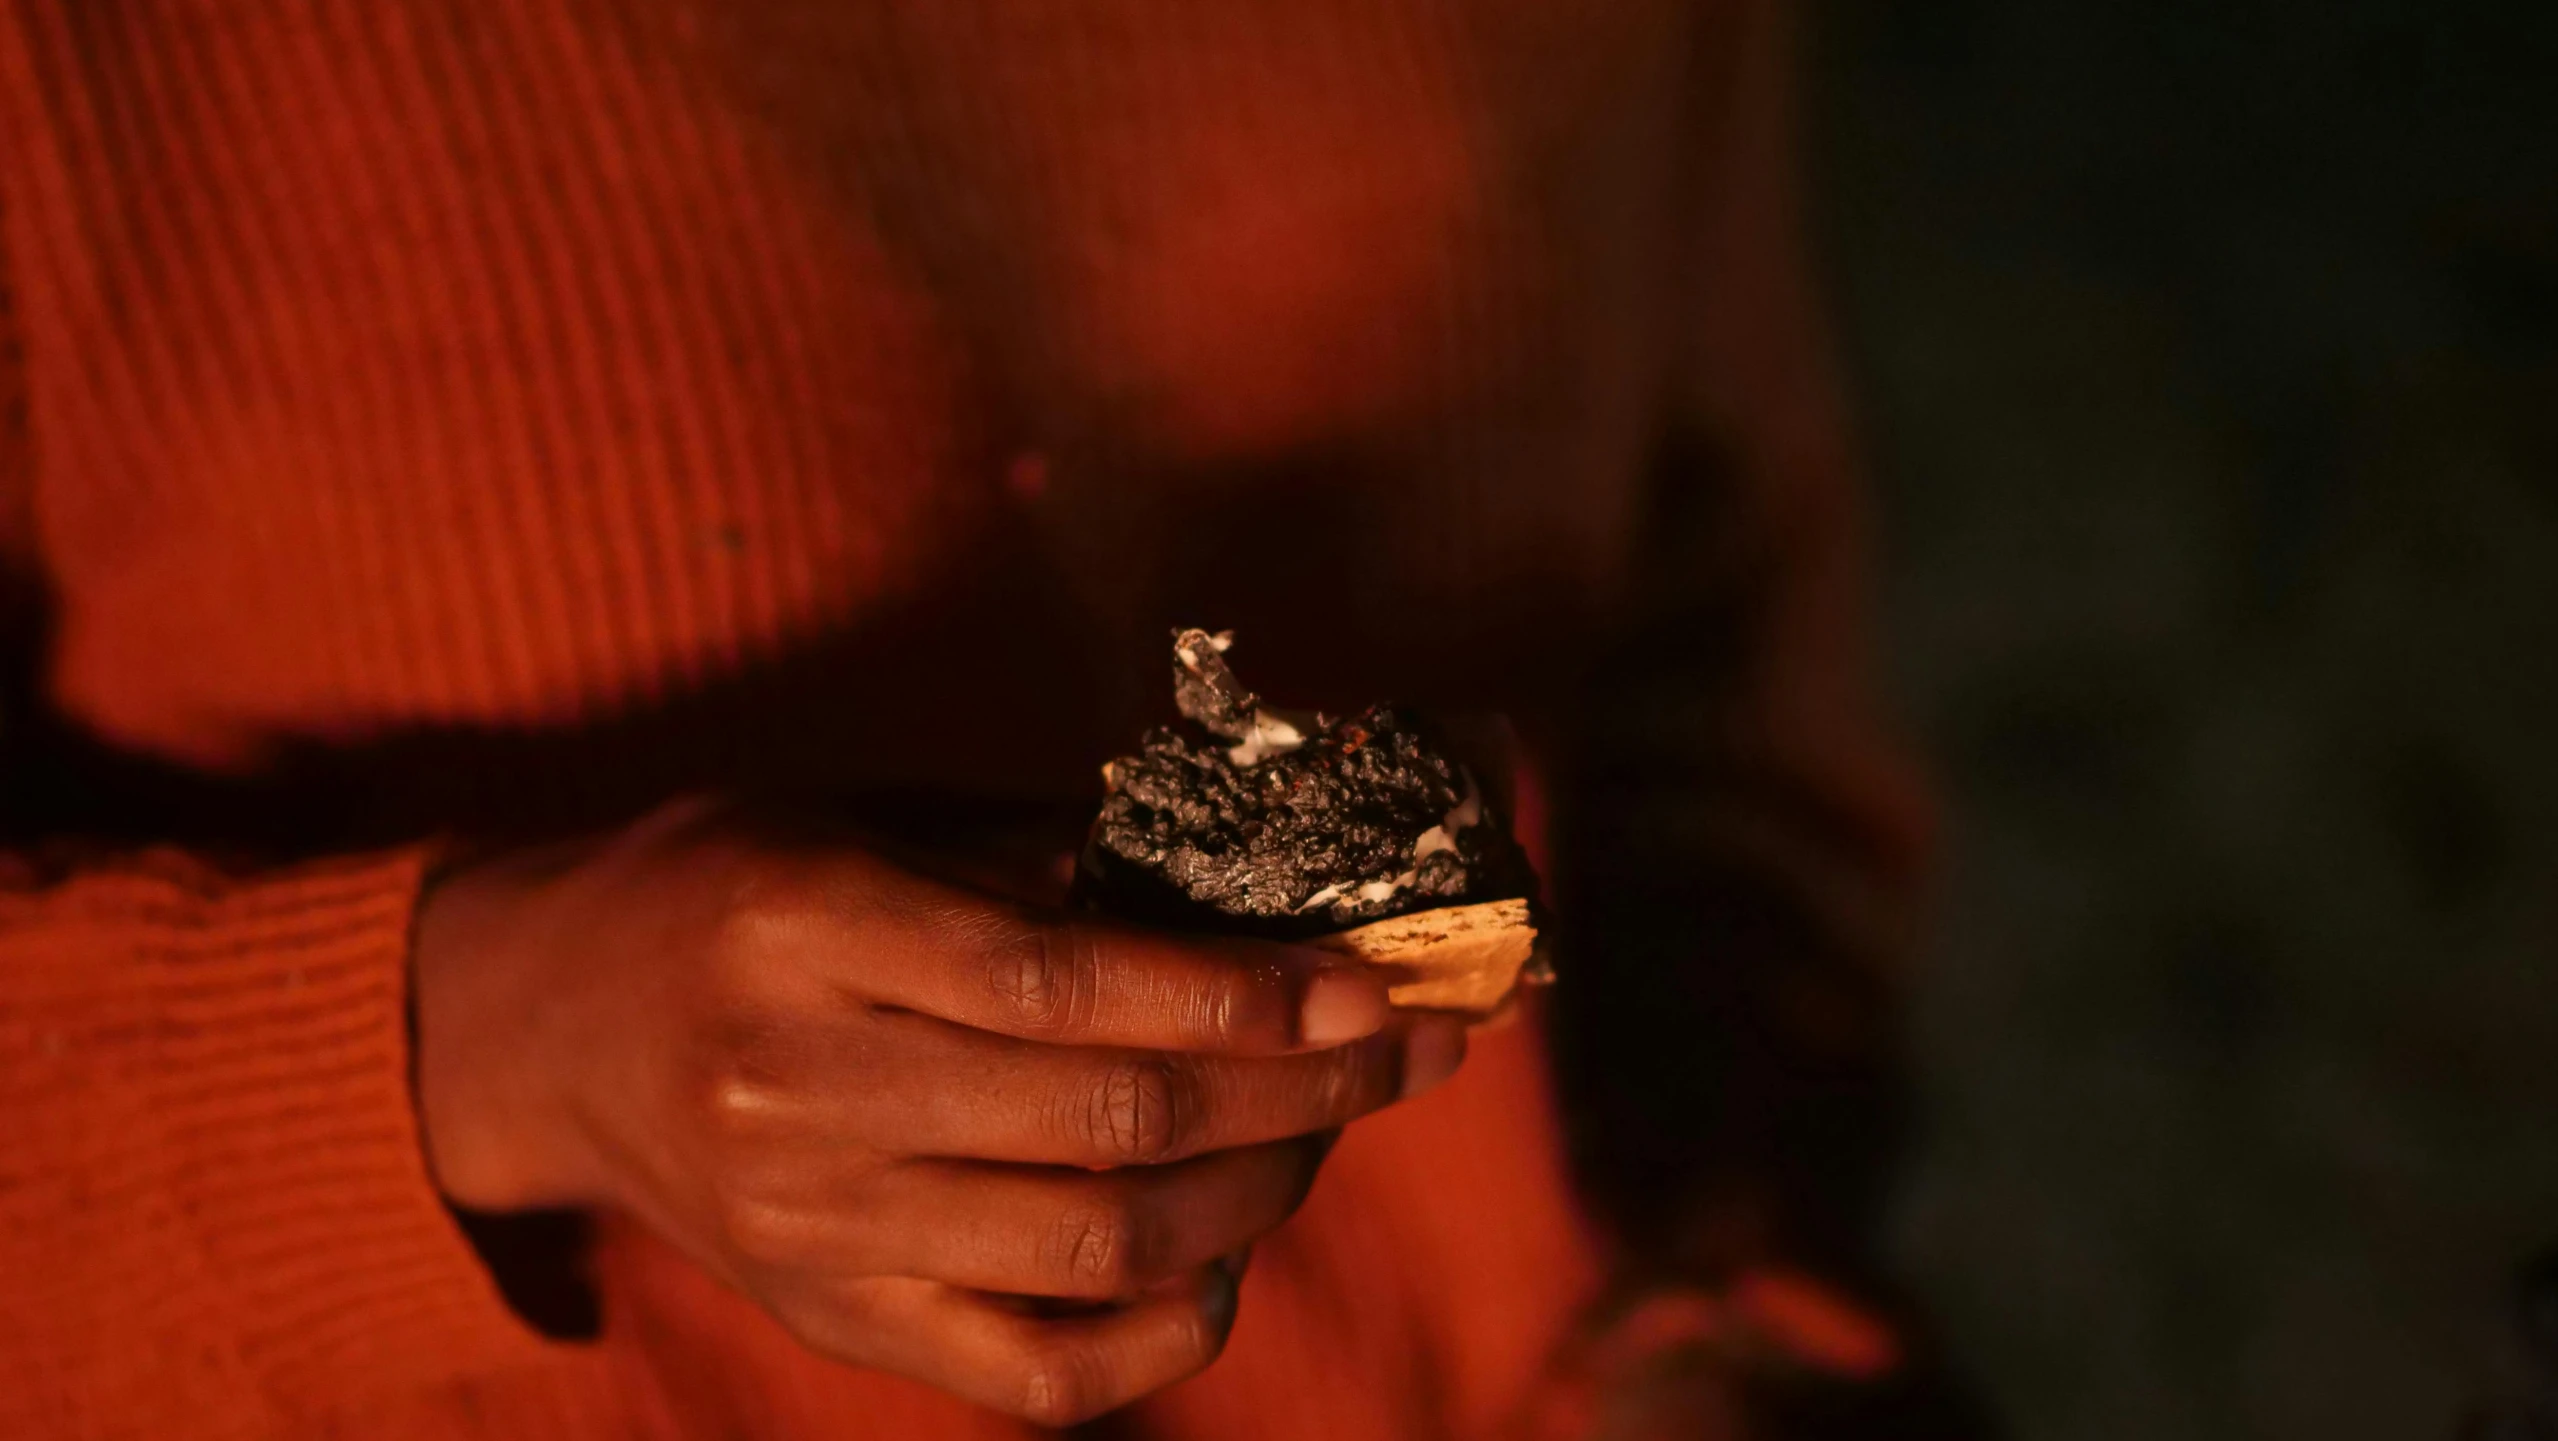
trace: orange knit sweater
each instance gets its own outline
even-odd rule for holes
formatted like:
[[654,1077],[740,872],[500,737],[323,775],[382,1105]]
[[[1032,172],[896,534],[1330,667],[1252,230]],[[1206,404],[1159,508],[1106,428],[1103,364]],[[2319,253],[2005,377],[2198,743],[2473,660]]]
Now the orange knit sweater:
[[[1524,708],[1635,607],[1643,456],[1671,413],[1713,429],[1733,458],[1719,585],[1745,575],[1754,658],[1695,740],[1791,781],[1822,825],[1732,826],[1735,844],[1884,900],[1903,889],[1914,831],[1852,679],[1853,584],[1836,441],[1793,267],[1764,7],[1647,0],[828,3],[824,0],[0,0],[0,540],[14,666],[0,907],[0,1437],[1011,1435],[1014,1428],[913,1386],[823,1363],[643,1236],[609,1224],[592,1263],[606,1308],[599,1341],[546,1341],[511,1313],[425,1174],[405,1073],[405,938],[430,846],[607,822],[684,787],[945,788],[1070,795],[1152,709],[1162,626],[1189,617],[1242,627],[1268,689],[1319,700],[1394,693]],[[1258,1258],[1228,1357],[1128,1423],[1162,1436],[1491,1436],[1514,1424],[1602,1260],[1570,1201],[1533,1028],[1513,1029],[1430,1101],[1353,1130],[1305,1213]]]

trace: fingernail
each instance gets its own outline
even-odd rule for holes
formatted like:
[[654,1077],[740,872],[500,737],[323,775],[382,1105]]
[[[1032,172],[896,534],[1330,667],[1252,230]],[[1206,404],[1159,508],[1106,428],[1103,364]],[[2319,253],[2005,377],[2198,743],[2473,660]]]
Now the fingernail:
[[1317,972],[1308,986],[1301,1005],[1300,1036],[1305,1045],[1320,1047],[1337,1045],[1376,1033],[1384,1024],[1390,1010],[1381,984],[1373,977],[1352,970],[1332,969]]
[[1434,1017],[1414,1021],[1405,1039],[1401,1096],[1408,1100],[1430,1091],[1453,1075],[1462,1063],[1467,1049],[1467,1030],[1463,1022],[1448,1018]]

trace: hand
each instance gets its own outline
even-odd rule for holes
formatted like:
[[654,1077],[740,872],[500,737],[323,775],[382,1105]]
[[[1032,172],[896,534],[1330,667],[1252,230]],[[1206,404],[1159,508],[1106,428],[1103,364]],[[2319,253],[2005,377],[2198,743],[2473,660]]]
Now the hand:
[[978,1402],[1054,1426],[1092,1416],[1195,1372],[1215,1357],[1231,1323],[1240,1253],[1300,1204],[1332,1129],[1445,1079],[1465,1047],[1458,1021],[1391,1015],[1377,980],[1324,954],[1259,943],[1174,937],[1016,905],[932,881],[856,847],[779,836],[725,808],[696,803],[669,809],[604,844],[500,860],[463,871],[430,891],[416,947],[419,1093],[430,1164],[448,1197],[468,1209],[612,1205],[636,1216],[826,1354],[912,1376]]

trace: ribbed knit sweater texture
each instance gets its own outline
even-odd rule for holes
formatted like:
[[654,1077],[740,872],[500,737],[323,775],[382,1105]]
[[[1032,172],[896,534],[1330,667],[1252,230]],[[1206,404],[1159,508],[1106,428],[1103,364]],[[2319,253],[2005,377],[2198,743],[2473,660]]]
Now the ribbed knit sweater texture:
[[[405,998],[410,915],[436,844],[606,822],[686,787],[940,788],[1069,795],[1158,708],[1163,628],[1189,618],[1239,626],[1268,691],[1496,702],[1567,668],[1579,639],[1624,610],[1643,453],[1669,410],[1698,415],[1730,436],[1781,665],[1754,679],[1733,732],[1845,798],[1877,794],[1850,664],[1853,554],[1787,220],[1768,17],[1748,3],[1368,0],[933,0],[0,0],[0,532],[28,683],[0,747],[39,767],[0,885],[0,1437],[789,1437],[1014,1435],[1019,1428],[912,1385],[819,1360],[645,1236],[608,1220],[593,1263],[606,1308],[600,1340],[549,1341],[511,1313],[429,1180],[409,1091]],[[1134,1435],[1226,1437],[1505,1435],[1603,1263],[1569,1196],[1533,1027],[1494,1034],[1447,1092],[1351,1131],[1304,1214],[1259,1255],[1226,1359],[1126,1420]],[[1889,798],[1859,806],[1906,850],[1905,813]]]

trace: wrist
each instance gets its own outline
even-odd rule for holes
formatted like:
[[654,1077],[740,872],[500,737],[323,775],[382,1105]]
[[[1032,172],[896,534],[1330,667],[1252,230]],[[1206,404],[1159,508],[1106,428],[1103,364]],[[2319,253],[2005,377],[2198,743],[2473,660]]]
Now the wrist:
[[530,885],[500,862],[466,867],[433,879],[422,891],[413,930],[411,966],[415,1101],[429,1173],[448,1203],[465,1210],[498,1213],[585,1204],[572,1129],[564,1124],[548,1069],[557,1060],[535,1035],[535,948],[522,944],[520,918],[533,899]]

